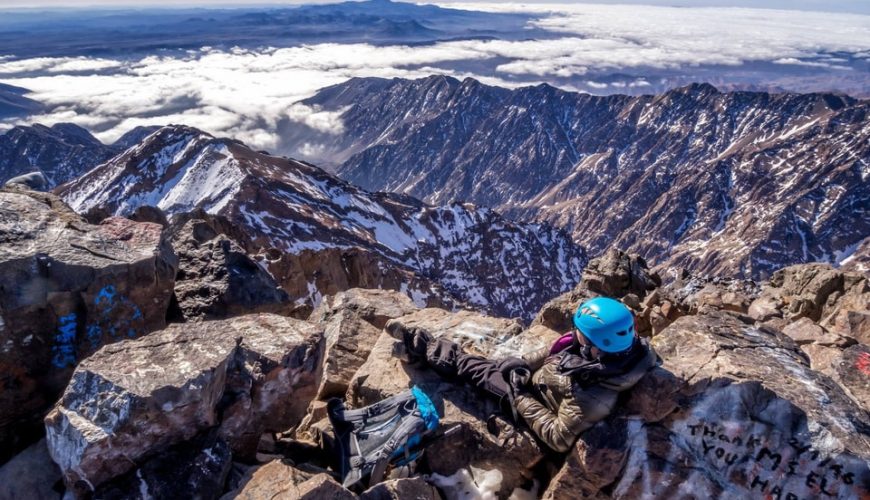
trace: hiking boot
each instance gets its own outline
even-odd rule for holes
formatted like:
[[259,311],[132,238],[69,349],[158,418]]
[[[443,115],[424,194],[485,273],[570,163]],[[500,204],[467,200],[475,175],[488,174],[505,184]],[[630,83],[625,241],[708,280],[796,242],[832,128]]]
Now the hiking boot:
[[433,341],[433,339],[431,335],[424,331],[418,330],[406,330],[403,334],[403,341],[409,361],[411,363],[425,360],[428,347]]

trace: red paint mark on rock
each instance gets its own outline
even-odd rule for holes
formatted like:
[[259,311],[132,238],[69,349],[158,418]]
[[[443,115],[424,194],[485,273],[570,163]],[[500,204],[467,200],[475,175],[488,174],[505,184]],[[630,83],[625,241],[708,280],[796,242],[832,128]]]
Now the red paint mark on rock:
[[870,376],[870,353],[864,352],[859,355],[855,363],[855,367],[862,373],[867,376]]

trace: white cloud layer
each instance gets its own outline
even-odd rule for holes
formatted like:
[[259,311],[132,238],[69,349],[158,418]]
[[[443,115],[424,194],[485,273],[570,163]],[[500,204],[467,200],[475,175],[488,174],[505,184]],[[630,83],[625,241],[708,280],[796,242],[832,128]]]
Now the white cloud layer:
[[[30,97],[49,105],[51,112],[27,121],[70,121],[98,131],[98,138],[110,142],[137,125],[183,123],[216,133],[233,136],[260,148],[274,148],[280,141],[275,132],[278,121],[288,118],[324,132],[341,133],[339,114],[294,104],[322,87],[356,76],[402,77],[415,78],[434,73],[476,77],[487,83],[514,87],[517,76],[528,82],[577,77],[590,88],[647,86],[646,79],[605,83],[594,76],[604,71],[687,68],[705,65],[737,66],[756,61],[851,72],[841,59],[827,54],[846,52],[857,58],[870,59],[870,16],[727,8],[677,8],[640,6],[469,4],[474,10],[541,12],[537,25],[560,35],[552,39],[515,41],[489,40],[454,41],[414,47],[332,43],[277,49],[219,51],[207,48],[176,57],[154,56],[132,61],[78,57],[13,60],[0,58],[0,81],[32,90]],[[450,70],[459,62],[467,69],[469,61],[492,66],[489,74]]]

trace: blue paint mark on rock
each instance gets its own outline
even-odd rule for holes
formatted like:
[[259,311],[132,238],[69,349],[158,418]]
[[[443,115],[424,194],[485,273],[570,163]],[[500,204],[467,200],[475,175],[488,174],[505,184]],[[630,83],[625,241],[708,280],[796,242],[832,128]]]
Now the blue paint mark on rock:
[[104,338],[116,340],[124,336],[131,338],[136,337],[138,332],[142,332],[144,317],[139,307],[123,295],[119,294],[115,286],[107,285],[100,289],[93,300],[96,307],[95,316],[86,330],[87,337],[90,347],[94,350],[98,349],[103,343]]
[[58,331],[55,337],[55,344],[52,348],[52,365],[58,368],[64,368],[76,365],[76,331],[77,325],[76,316],[74,313],[63,316],[59,319],[59,324]]
[[100,305],[102,301],[104,303],[103,307],[111,307],[113,304],[116,293],[117,293],[115,287],[111,285],[107,285],[101,289],[98,293],[95,298],[95,304]]
[[98,325],[92,324],[87,327],[86,332],[86,337],[92,349],[96,350],[100,346],[102,339],[102,328]]

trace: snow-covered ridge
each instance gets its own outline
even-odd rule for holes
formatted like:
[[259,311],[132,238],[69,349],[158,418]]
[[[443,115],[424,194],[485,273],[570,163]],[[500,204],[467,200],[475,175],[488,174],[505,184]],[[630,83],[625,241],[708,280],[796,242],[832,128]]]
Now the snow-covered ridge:
[[460,203],[432,207],[412,198],[365,191],[308,164],[255,152],[235,141],[215,138],[195,129],[173,126],[156,131],[141,143],[63,188],[61,195],[76,211],[85,212],[97,208],[122,216],[144,205],[157,206],[172,215],[197,209],[227,217],[245,231],[250,241],[264,250],[273,247],[287,253],[359,247],[382,257],[388,262],[439,285],[459,301],[507,316],[530,317],[554,293],[572,289],[586,264],[586,253],[563,232],[544,224],[513,224],[494,211]]

